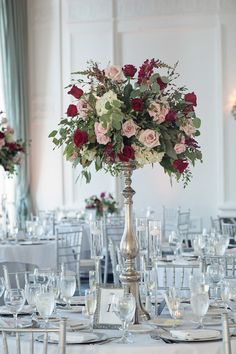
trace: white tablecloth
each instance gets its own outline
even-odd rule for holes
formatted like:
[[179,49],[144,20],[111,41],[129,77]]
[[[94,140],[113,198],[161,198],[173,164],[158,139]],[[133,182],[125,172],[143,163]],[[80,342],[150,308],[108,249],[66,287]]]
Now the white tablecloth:
[[47,241],[40,244],[27,244],[23,245],[19,244],[0,244],[0,262],[19,262],[35,264],[40,268],[47,268],[56,269],[56,241]]

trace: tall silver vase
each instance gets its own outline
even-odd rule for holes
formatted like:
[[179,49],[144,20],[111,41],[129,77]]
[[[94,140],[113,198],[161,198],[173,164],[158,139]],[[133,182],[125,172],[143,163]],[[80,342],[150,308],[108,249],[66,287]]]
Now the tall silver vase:
[[150,319],[150,315],[146,312],[142,305],[140,297],[139,286],[140,277],[139,273],[135,269],[135,259],[138,254],[139,250],[138,243],[135,235],[133,231],[132,214],[132,206],[133,202],[132,199],[135,192],[131,186],[132,181],[131,178],[133,171],[135,168],[135,164],[131,162],[123,163],[123,167],[122,169],[124,176],[125,187],[122,193],[124,197],[125,211],[125,226],[124,231],[120,245],[121,253],[125,260],[125,264],[124,269],[120,277],[120,279],[125,290],[125,292],[132,293],[135,298],[136,302],[136,308],[134,322],[136,324],[141,322],[141,321]]

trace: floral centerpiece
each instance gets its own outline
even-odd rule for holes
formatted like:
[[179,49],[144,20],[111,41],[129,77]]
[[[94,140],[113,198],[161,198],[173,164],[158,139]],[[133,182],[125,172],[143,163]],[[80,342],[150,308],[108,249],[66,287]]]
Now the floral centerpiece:
[[116,202],[111,193],[107,194],[103,191],[98,198],[95,194],[85,200],[85,208],[88,209],[94,209],[96,210],[96,214],[97,216],[101,216],[105,214],[112,214],[117,212],[118,210]]
[[[4,170],[8,172],[9,175],[15,174],[16,170],[16,166],[21,164],[23,156],[25,152],[25,144],[21,141],[23,140],[15,140],[14,135],[14,130],[8,124],[8,120],[4,117],[3,116],[0,122],[0,166],[2,166]],[[0,112],[0,115],[3,115],[3,112]]]
[[94,162],[96,170],[104,169],[114,175],[119,174],[123,162],[133,161],[136,167],[142,167],[146,164],[159,163],[170,176],[174,175],[178,180],[182,178],[186,186],[191,177],[190,164],[194,165],[195,161],[203,158],[195,137],[199,135],[200,120],[195,113],[195,108],[197,104],[197,99],[194,92],[189,93],[185,87],[177,87],[174,82],[178,76],[176,72],[176,64],[172,67],[158,60],[146,60],[138,70],[133,64],[127,64],[122,67],[111,65],[104,69],[99,68],[98,63],[90,62],[87,70],[77,72],[78,77],[69,87],[68,94],[74,98],[74,102],[69,105],[66,113],[68,117],[61,120],[59,124],[60,128],[51,132],[50,136],[57,147],[64,145],[64,155],[75,165],[79,164],[83,166],[82,174],[90,182],[91,174],[88,167]]

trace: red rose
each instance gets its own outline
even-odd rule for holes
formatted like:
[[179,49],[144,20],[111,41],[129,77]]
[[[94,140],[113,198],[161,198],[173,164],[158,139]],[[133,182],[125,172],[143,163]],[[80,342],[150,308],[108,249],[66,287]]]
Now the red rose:
[[2,132],[0,132],[0,139],[3,139],[5,136],[6,135]]
[[125,145],[122,152],[118,153],[118,158],[119,156],[120,161],[124,162],[128,162],[131,158],[133,161],[135,157],[135,153],[134,150],[131,146],[127,145]]
[[23,151],[23,147],[15,142],[10,142],[12,143],[6,143],[7,148],[12,152]]
[[167,85],[166,82],[165,84],[159,76],[156,81],[157,82],[159,86],[161,91],[165,89]]
[[77,99],[78,99],[84,94],[83,90],[74,85],[73,85],[68,93],[69,94],[73,96]]
[[83,145],[88,141],[88,135],[86,131],[82,131],[78,129],[76,129],[76,131],[74,133],[73,140],[75,145],[79,148]]
[[186,137],[185,140],[185,144],[190,147],[195,148],[200,148],[200,146],[199,146],[197,141],[194,139],[190,137]]
[[134,65],[130,64],[126,64],[128,65],[124,65],[123,69],[122,67],[123,72],[126,77],[133,77],[135,74],[137,70],[137,69]]
[[103,192],[100,194],[100,198],[103,199],[105,198],[105,192]]
[[181,173],[185,172],[184,171],[188,166],[188,162],[184,160],[180,159],[178,159],[174,161],[172,165],[174,169],[178,170]]
[[106,157],[107,162],[114,162],[115,160],[115,152],[114,152],[112,144],[108,143],[105,147],[104,152],[104,154]]
[[165,120],[170,122],[175,121],[176,117],[176,112],[172,111],[169,111],[165,117]]
[[76,105],[72,104],[70,104],[67,110],[67,116],[69,117],[73,117],[77,115],[78,113],[78,111]]
[[194,92],[186,94],[185,94],[184,98],[186,103],[188,103],[194,106],[197,106],[197,98]]
[[194,107],[192,105],[188,105],[184,108],[183,113],[188,114],[190,112],[194,112]]
[[139,111],[139,112],[143,110],[143,100],[139,98],[135,98],[131,100],[131,106],[134,111]]

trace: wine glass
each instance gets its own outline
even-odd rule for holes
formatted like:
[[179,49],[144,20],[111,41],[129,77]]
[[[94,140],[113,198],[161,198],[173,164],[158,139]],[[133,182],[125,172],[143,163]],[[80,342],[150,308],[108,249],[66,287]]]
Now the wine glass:
[[90,290],[95,290],[96,288],[96,272],[94,270],[90,270],[89,273],[89,286]]
[[32,317],[33,319],[36,315],[36,296],[41,290],[41,285],[39,284],[25,284],[25,297],[28,304],[33,308],[33,312]]
[[85,304],[87,313],[90,319],[90,330],[92,333],[93,329],[93,319],[97,304],[97,295],[95,290],[93,289],[86,289],[85,292]]
[[154,260],[158,260],[159,257],[161,257],[161,221],[157,220],[149,220],[148,224],[149,238],[148,242],[149,250],[149,257]]
[[113,311],[121,321],[122,323],[122,337],[116,342],[119,343],[126,344],[131,342],[131,341],[128,337],[128,333],[127,328],[128,324],[133,320],[136,304],[134,296],[130,293],[129,294],[125,294],[122,296],[113,295],[112,305],[112,309]]
[[5,282],[3,277],[0,277],[0,298],[2,296],[5,290]]
[[61,295],[63,299],[66,303],[66,309],[70,309],[71,308],[70,303],[71,299],[73,296],[75,292],[76,288],[76,277],[73,275],[65,275],[65,274],[60,277],[60,289]]
[[177,256],[181,251],[181,241],[179,237],[178,236],[175,231],[172,231],[170,235],[169,236],[169,245],[172,251],[173,251],[174,257],[175,259]]
[[202,291],[204,292],[192,293],[191,295],[190,302],[193,314],[197,317],[199,324],[197,327],[198,328],[203,328],[203,318],[207,312],[209,307],[209,297],[208,292],[206,292]]
[[53,275],[53,273],[51,269],[41,269],[35,268],[34,273],[34,277],[35,283],[46,286],[47,285],[49,284],[50,279]]
[[5,292],[4,297],[4,301],[6,306],[10,313],[12,313],[14,317],[15,322],[15,326],[17,329],[17,316],[18,314],[22,309],[24,305],[25,301],[25,297],[24,290],[22,289],[7,289]]
[[47,327],[47,325],[49,318],[52,314],[54,309],[55,303],[55,297],[53,291],[50,289],[45,288],[47,287],[42,286],[41,289],[41,291],[36,294],[36,307],[38,312],[45,322],[45,327]]
[[199,273],[197,274],[191,274],[189,277],[189,285],[191,293],[208,292],[209,288],[209,284],[207,282],[206,278],[205,273]]
[[213,290],[213,295],[215,298],[215,303],[217,303],[218,293],[218,284],[223,280],[225,273],[225,269],[223,265],[219,263],[213,263],[209,265],[207,269],[207,274],[212,284]]

